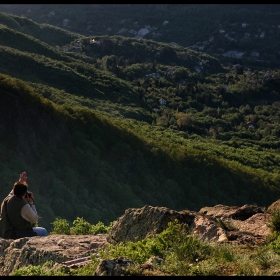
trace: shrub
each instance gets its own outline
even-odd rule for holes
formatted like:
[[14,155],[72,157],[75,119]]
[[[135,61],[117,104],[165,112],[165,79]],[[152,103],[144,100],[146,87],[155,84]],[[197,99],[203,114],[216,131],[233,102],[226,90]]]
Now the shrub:
[[274,233],[277,235],[279,235],[280,233],[280,211],[278,210],[274,210],[276,211],[271,212],[272,217],[270,221],[267,224],[267,225],[272,231]]
[[49,233],[51,234],[55,234],[82,235],[86,235],[90,234],[93,235],[100,234],[104,234],[108,233],[111,228],[113,224],[113,222],[111,222],[109,226],[105,226],[104,223],[99,221],[96,225],[93,225],[88,222],[82,217],[78,217],[73,221],[73,225],[71,228],[69,223],[64,219],[56,218],[54,222],[52,223],[53,227],[53,230]]
[[70,226],[68,222],[64,219],[56,218],[54,222],[52,223],[53,227],[53,231],[50,232],[50,234],[68,234],[69,236],[70,232]]

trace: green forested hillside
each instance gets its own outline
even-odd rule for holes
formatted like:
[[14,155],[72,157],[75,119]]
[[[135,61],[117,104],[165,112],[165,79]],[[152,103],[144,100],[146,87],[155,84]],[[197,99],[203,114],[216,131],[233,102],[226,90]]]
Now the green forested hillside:
[[[255,69],[223,67],[220,60],[208,54],[169,44],[146,39],[135,39],[117,35],[98,35],[94,36],[78,35],[50,25],[36,23],[26,18],[0,13],[0,99],[0,147],[2,188],[0,194],[2,200],[8,192],[21,171],[27,170],[30,189],[34,192],[38,210],[42,218],[39,223],[49,229],[55,218],[59,217],[72,221],[77,217],[83,217],[91,223],[103,222],[107,224],[123,214],[124,210],[131,207],[141,207],[146,204],[180,210],[184,209],[197,210],[204,206],[212,206],[217,204],[236,205],[255,203],[261,206],[268,206],[279,197],[280,130],[279,107],[279,84],[280,73],[278,69]],[[41,40],[46,31],[46,37],[52,34],[53,41]]]
[[[203,4],[199,4],[66,4],[24,4],[20,5],[12,4],[0,4],[0,11],[28,18],[40,23],[48,24],[59,27],[69,31],[91,36],[107,35],[111,36],[120,35],[133,38],[143,29],[148,30],[144,37],[146,39],[168,43],[172,42],[184,47],[192,48],[198,51],[207,53],[218,58],[224,63],[240,63],[250,67],[280,67],[279,42],[280,31],[279,24],[280,6],[276,4]],[[244,53],[241,57],[224,56],[229,51]],[[255,51],[259,52],[259,56],[251,55]]]

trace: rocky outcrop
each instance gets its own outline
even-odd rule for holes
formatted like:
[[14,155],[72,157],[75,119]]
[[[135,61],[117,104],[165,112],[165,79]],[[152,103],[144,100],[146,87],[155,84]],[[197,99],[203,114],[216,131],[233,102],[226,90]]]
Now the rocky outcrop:
[[[235,239],[236,243],[241,238],[240,231],[246,232],[250,232],[251,236],[258,238],[262,236],[264,240],[270,231],[266,224],[270,217],[269,213],[264,214],[262,209],[253,205],[245,205],[240,207],[234,206],[217,205],[213,207],[204,207],[198,212],[186,210],[178,212],[164,207],[154,207],[146,205],[142,208],[135,208],[127,209],[123,215],[117,219],[108,235],[107,240],[110,243],[115,243],[140,240],[149,237],[153,236],[161,232],[166,228],[169,222],[176,219],[181,223],[185,223],[189,225],[189,230],[199,238],[209,241],[218,242],[233,241],[227,237],[235,231],[240,233]],[[254,237],[251,242],[254,243]]]
[[[172,210],[165,207],[155,207],[147,205],[141,208],[133,208],[127,209],[123,215],[117,219],[108,234],[88,235],[50,235],[46,237],[33,237],[23,238],[16,240],[10,240],[0,239],[0,276],[9,275],[18,268],[30,265],[41,265],[48,261],[53,261],[57,264],[68,265],[68,267],[88,262],[91,254],[96,254],[110,243],[115,244],[121,242],[135,241],[154,236],[168,227],[168,223],[177,219],[180,223],[184,223],[188,225],[188,234],[193,234],[198,238],[212,242],[222,242],[240,244],[247,244],[256,245],[264,242],[271,232],[267,225],[272,216],[272,214],[254,205],[234,206],[217,205],[213,207],[205,207],[196,212],[187,210],[181,211]],[[128,266],[134,265],[132,261],[124,258],[118,258],[114,260],[101,260],[99,265],[95,272],[94,276],[109,275],[124,275]],[[152,268],[152,261],[140,266],[143,268]]]
[[270,213],[279,211],[280,213],[280,199],[278,200],[273,203],[267,208],[267,212],[268,212]]
[[195,213],[187,210],[180,212],[163,207],[154,207],[146,205],[142,208],[133,208],[127,209],[123,215],[117,219],[108,235],[107,240],[110,243],[115,243],[141,240],[145,238],[153,236],[161,232],[167,228],[169,222],[176,219],[180,222],[190,225],[193,221],[195,217]]
[[55,234],[44,237],[30,237],[13,240],[11,239],[7,240],[0,238],[0,275],[5,277],[9,275],[18,268],[30,265],[41,265],[48,261],[53,261],[56,263],[62,263],[68,260],[89,256],[96,253],[107,245],[106,234],[90,235],[59,235]]
[[242,221],[247,219],[255,214],[264,212],[260,207],[253,205],[249,205],[247,204],[241,207],[237,206],[227,206],[219,204],[213,207],[204,207],[199,210],[200,215],[201,214],[213,216],[213,217],[218,218],[224,219],[229,218],[236,220],[240,220]]

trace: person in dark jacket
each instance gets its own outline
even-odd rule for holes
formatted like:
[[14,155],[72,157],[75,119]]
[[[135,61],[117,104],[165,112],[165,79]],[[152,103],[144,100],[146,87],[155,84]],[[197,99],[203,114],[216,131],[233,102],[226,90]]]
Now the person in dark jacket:
[[[37,213],[36,208],[34,204],[34,197],[33,193],[28,191],[28,185],[26,182],[27,178],[25,172],[21,173],[19,181],[15,182],[13,188],[11,192],[3,201],[1,205],[0,220],[0,237],[7,239],[13,239],[13,231],[12,227],[18,230],[23,229],[27,229],[32,230],[36,232],[38,236],[47,236],[48,234],[47,230],[41,227],[37,227],[33,226],[38,222],[39,217]],[[6,207],[4,206],[6,202]]]

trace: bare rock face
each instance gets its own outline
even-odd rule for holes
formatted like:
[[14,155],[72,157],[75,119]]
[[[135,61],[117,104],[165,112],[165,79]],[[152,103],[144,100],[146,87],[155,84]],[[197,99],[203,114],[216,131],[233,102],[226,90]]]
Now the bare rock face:
[[[272,215],[264,212],[261,208],[254,205],[249,205],[247,204],[241,207],[237,206],[233,206],[217,205],[213,207],[204,207],[199,210],[198,214],[203,215],[203,219],[209,219],[209,217],[214,218],[216,222],[211,221],[220,229],[216,229],[216,236],[214,233],[215,226],[212,224],[212,231],[205,227],[208,223],[197,222],[199,216],[196,216],[195,225],[192,224],[193,232],[204,239],[215,241],[222,241],[240,244],[251,244],[251,245],[263,243],[271,232],[270,228],[267,225]],[[225,229],[221,230],[224,224]],[[203,233],[200,228],[204,229]],[[222,221],[222,223],[218,221]]]
[[265,212],[259,207],[254,205],[249,205],[247,204],[241,207],[237,206],[227,206],[219,204],[213,207],[204,207],[199,210],[199,213],[212,216],[216,218],[222,218],[220,219],[229,218],[239,220],[245,220],[257,213],[261,213]]
[[267,209],[268,212],[270,213],[280,211],[280,199],[276,201],[270,205]]
[[190,228],[191,232],[200,239],[204,240],[205,241],[209,241],[220,242],[227,241],[227,232],[219,226],[216,219],[210,216],[196,215],[196,216]]
[[195,212],[186,211],[178,212],[174,210],[169,209],[165,207],[154,207],[146,205],[142,208],[133,208],[127,209],[123,215],[117,219],[107,236],[107,241],[114,244],[115,243],[131,241],[136,241],[141,240],[145,238],[153,236],[161,232],[167,228],[169,222],[177,219],[181,223],[191,224],[195,217]]
[[[240,244],[246,242],[246,240],[252,244],[256,244],[264,241],[266,237],[270,234],[270,230],[266,224],[272,216],[268,213],[265,213],[261,208],[254,205],[234,206],[217,205],[213,207],[204,207],[198,212],[194,212],[187,210],[178,212],[164,207],[154,207],[145,205],[143,208],[135,208],[127,209],[123,215],[117,219],[107,237],[108,243],[115,243],[140,240],[149,237],[153,236],[161,232],[167,228],[169,222],[178,218],[179,222],[188,224],[191,232],[199,238],[205,241],[218,242],[229,242],[233,241]],[[250,234],[250,239],[244,237]]]
[[5,277],[9,275],[18,268],[30,265],[41,265],[48,261],[52,260],[57,263],[61,263],[68,260],[88,256],[92,253],[96,253],[107,245],[106,234],[90,235],[60,235],[56,234],[43,237],[38,237],[40,236],[23,238],[15,240],[9,239],[7,240],[0,238],[0,252],[1,256],[0,263],[0,275]]

